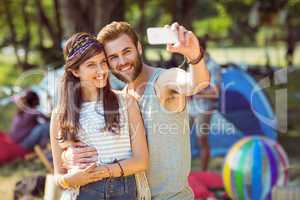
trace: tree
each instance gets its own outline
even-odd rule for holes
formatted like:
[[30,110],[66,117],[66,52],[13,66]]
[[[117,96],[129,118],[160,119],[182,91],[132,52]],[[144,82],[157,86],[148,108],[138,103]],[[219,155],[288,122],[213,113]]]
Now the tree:
[[287,48],[286,57],[287,65],[289,66],[293,66],[293,59],[297,41],[299,41],[300,39],[300,21],[299,17],[300,5],[300,0],[295,0],[297,1],[289,1],[287,5],[287,17],[285,25],[287,30],[286,37],[285,39]]
[[[109,0],[111,1],[100,0],[0,0],[0,27],[2,31],[0,33],[0,49],[4,47],[9,46],[13,48],[17,63],[20,68],[24,70],[41,65],[55,64],[55,66],[61,66],[63,63],[62,48],[63,41],[76,32],[83,31],[96,34],[105,25],[115,20],[125,20],[132,24],[139,34],[141,42],[145,43],[146,35],[146,28],[150,26],[162,26],[176,21],[193,31],[200,37],[206,34],[219,44],[224,41],[229,41],[233,44],[252,44],[258,32],[262,26],[272,21],[278,10],[287,9],[288,16],[285,29],[283,28],[282,32],[288,32],[286,39],[297,36],[297,28],[300,24],[298,15],[299,7],[299,0],[194,0]],[[262,23],[254,26],[249,23],[249,15],[253,11],[256,4],[260,5],[257,11]],[[32,60],[33,55],[39,59]],[[292,46],[290,41],[288,45]]]
[[[60,67],[63,62],[62,49],[63,30],[62,27],[61,22],[60,5],[58,1],[59,0],[52,0],[51,5],[51,9],[52,13],[50,14],[54,17],[51,18],[47,15],[45,7],[43,5],[41,0],[34,0],[36,5],[37,21],[37,25],[38,23],[39,30],[38,34],[40,38],[37,47],[43,59],[46,64],[54,64],[54,67]],[[47,47],[44,42],[44,33],[44,29],[51,41],[51,45]]]
[[[1,15],[0,26],[4,30],[0,35],[2,39],[0,42],[0,48],[12,45],[18,66],[23,70],[27,70],[36,67],[40,64],[48,66],[50,64],[54,67],[60,67],[63,63],[63,57],[62,50],[63,38],[68,37],[75,32],[84,31],[96,34],[104,25],[114,20],[124,20],[125,10],[125,2],[122,0],[112,0],[108,2],[104,0],[91,0],[87,1],[83,0],[0,0],[0,17]],[[39,55],[40,61],[30,59],[30,55]]]
[[167,10],[171,13],[172,19],[172,21],[175,21],[185,26],[187,29],[192,30],[192,23],[194,20],[194,16],[195,1],[193,0],[178,0],[172,1],[168,0],[170,1],[165,1],[165,5]]
[[[194,7],[194,3],[196,3],[192,0],[177,0],[173,1],[169,0],[164,2],[164,6],[166,10],[166,11],[170,13],[172,17],[172,22],[177,22],[182,25],[186,27],[189,30],[193,30],[192,24],[194,15],[193,16]],[[175,53],[174,52],[171,56],[171,60],[170,61],[167,65],[172,66],[179,66],[183,61],[183,56]]]
[[[16,26],[14,20],[13,21],[12,4],[7,0],[2,0],[1,4],[2,3],[3,7],[1,7],[3,11],[4,16],[7,22],[8,32],[10,33],[8,37],[7,39],[6,37],[6,42],[12,44],[16,58],[18,66],[19,66],[24,70],[26,70],[32,68],[33,66],[28,63],[29,46],[31,37],[30,36],[30,31],[29,27],[30,23],[28,14],[26,11],[27,5],[28,5],[26,0],[22,0],[21,3],[21,12],[20,16],[25,28],[24,32],[21,38],[19,39],[18,39]],[[19,50],[21,47],[23,51],[23,56],[22,56],[20,51]]]
[[109,2],[104,0],[88,0],[90,1],[82,0],[60,0],[61,6],[61,10],[63,22],[65,29],[65,36],[69,36],[74,33],[82,31],[96,34],[103,26],[115,20],[124,20],[125,11],[124,8],[125,5],[123,0],[110,0]]
[[[30,60],[30,53],[40,54],[44,62],[39,64],[50,64],[56,62],[62,63],[63,59],[61,52],[62,52],[61,44],[62,36],[62,29],[60,23],[60,17],[57,9],[59,6],[57,0],[47,0],[48,6],[46,9],[41,0],[23,0],[17,1],[1,0],[1,8],[0,6],[2,16],[5,22],[3,26],[4,31],[2,43],[2,47],[11,45],[13,47],[15,56],[17,61],[17,66],[23,70],[27,70],[36,67],[38,63]],[[46,11],[50,6],[53,18],[49,17],[49,15]],[[46,41],[48,41],[46,45]]]

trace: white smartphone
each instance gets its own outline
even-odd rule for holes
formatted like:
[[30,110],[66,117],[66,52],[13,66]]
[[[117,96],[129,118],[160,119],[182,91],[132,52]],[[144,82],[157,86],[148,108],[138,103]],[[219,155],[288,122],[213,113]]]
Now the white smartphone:
[[177,31],[174,31],[168,28],[158,27],[152,27],[147,29],[147,36],[149,44],[155,45],[162,44],[173,44],[178,42],[178,35]]

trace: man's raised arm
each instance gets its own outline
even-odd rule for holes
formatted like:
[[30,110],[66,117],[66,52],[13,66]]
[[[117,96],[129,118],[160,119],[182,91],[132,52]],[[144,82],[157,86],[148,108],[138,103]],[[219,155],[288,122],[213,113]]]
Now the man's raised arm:
[[210,82],[210,76],[206,66],[203,58],[204,52],[200,46],[199,42],[197,38],[194,33],[185,29],[185,27],[181,26],[177,23],[173,23],[169,28],[173,30],[177,30],[178,34],[179,42],[174,44],[167,44],[167,51],[173,53],[177,53],[181,54],[186,57],[189,64],[189,68],[188,72],[185,71],[179,68],[174,68],[164,71],[159,77],[157,81],[156,87],[162,92],[166,89],[172,90],[180,94],[185,96],[189,96],[197,93],[208,86]]

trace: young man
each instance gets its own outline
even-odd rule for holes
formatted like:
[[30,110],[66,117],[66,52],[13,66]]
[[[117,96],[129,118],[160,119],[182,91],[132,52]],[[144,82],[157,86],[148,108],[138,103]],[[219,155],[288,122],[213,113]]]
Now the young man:
[[[189,133],[188,117],[186,107],[187,102],[186,97],[194,94],[207,87],[210,80],[208,71],[203,60],[204,52],[200,46],[197,38],[193,33],[177,23],[173,24],[167,28],[178,31],[179,38],[179,42],[175,44],[167,44],[167,51],[184,55],[190,64],[189,73],[177,68],[166,70],[149,66],[142,62],[142,47],[135,32],[127,22],[113,22],[103,28],[98,34],[97,39],[104,45],[111,71],[119,79],[127,83],[124,91],[135,97],[138,101],[142,114],[147,134],[150,161],[150,165],[147,174],[153,200],[161,200],[169,199],[178,200],[193,199],[193,194],[188,185],[188,177],[190,170],[191,159]],[[79,143],[80,149],[75,146],[67,151],[65,157],[83,167],[93,161],[92,157],[97,153],[91,148]]]

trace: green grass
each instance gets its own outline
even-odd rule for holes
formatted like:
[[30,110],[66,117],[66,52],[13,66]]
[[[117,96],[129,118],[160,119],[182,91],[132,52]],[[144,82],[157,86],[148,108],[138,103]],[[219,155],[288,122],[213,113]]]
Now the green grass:
[[30,160],[17,160],[9,164],[0,167],[0,185],[1,185],[0,189],[1,199],[6,200],[12,200],[13,198],[13,192],[16,182],[19,181],[28,176],[42,175],[46,175],[46,171],[41,163],[36,159]]

